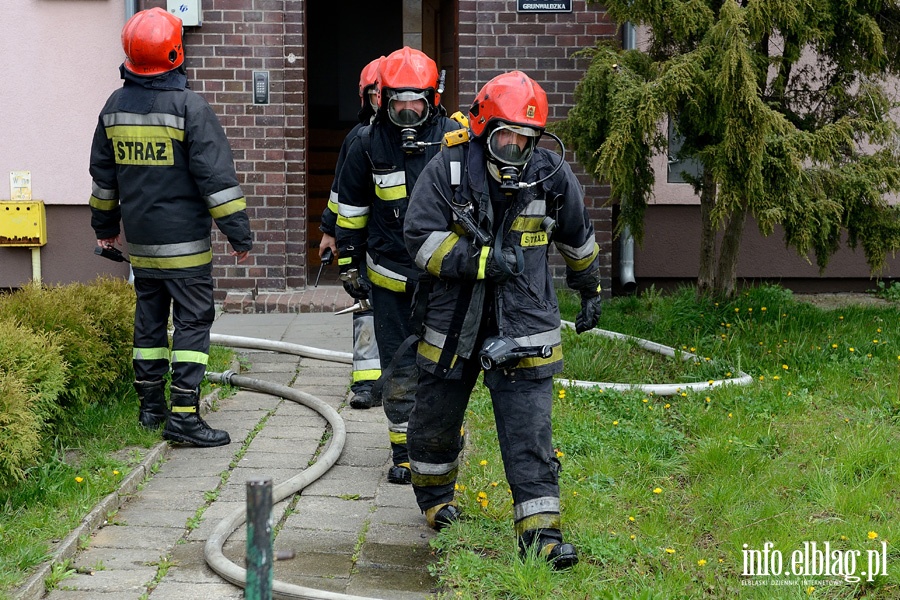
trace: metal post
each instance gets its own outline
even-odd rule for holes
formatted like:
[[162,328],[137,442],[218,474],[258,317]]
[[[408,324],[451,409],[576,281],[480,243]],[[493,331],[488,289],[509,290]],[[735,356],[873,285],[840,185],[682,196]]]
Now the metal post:
[[247,529],[246,544],[246,584],[244,596],[245,600],[271,600],[274,576],[272,512],[272,479],[249,479],[246,484]]

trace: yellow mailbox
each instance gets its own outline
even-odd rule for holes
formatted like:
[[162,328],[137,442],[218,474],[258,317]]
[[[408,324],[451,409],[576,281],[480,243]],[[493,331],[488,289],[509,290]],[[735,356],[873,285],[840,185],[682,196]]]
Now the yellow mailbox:
[[47,239],[45,206],[42,201],[0,201],[0,246],[35,247],[46,245]]

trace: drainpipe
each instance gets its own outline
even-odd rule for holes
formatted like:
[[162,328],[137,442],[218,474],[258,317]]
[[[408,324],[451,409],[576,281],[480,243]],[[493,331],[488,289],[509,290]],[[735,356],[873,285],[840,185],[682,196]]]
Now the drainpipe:
[[125,8],[125,18],[126,22],[133,16],[138,12],[138,0],[125,0],[124,4]]
[[[634,274],[634,239],[630,231],[630,227],[623,227],[620,237],[620,254],[619,277],[621,287],[626,294],[630,294],[634,293],[637,287]],[[636,41],[635,28],[633,24],[626,21],[623,25],[623,50],[632,50],[636,48]]]

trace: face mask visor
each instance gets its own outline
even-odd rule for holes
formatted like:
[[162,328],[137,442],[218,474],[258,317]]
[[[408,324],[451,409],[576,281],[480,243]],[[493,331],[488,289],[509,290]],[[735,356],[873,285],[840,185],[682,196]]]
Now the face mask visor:
[[506,165],[521,167],[528,162],[541,135],[540,131],[530,127],[502,124],[494,129],[488,136],[487,147],[489,154],[496,162]]
[[401,128],[417,127],[425,122],[428,116],[428,100],[425,91],[393,91],[388,91],[388,117],[391,122]]

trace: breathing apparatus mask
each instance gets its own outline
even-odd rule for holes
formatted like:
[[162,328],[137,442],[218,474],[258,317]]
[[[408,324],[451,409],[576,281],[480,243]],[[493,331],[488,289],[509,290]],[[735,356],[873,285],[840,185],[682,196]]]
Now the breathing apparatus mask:
[[389,90],[388,94],[387,115],[390,122],[400,128],[401,149],[408,154],[415,154],[424,153],[426,146],[433,144],[418,141],[418,127],[425,123],[430,115],[430,111],[428,94],[424,91],[397,91]]
[[[531,127],[502,123],[494,128],[488,135],[486,142],[488,158],[488,171],[500,184],[500,189],[507,195],[511,195],[521,189],[532,187],[550,178],[560,169],[565,158],[565,146],[556,135]],[[556,141],[560,148],[561,159],[550,174],[533,183],[520,182],[520,178],[525,166],[530,159],[539,140],[544,133]]]

